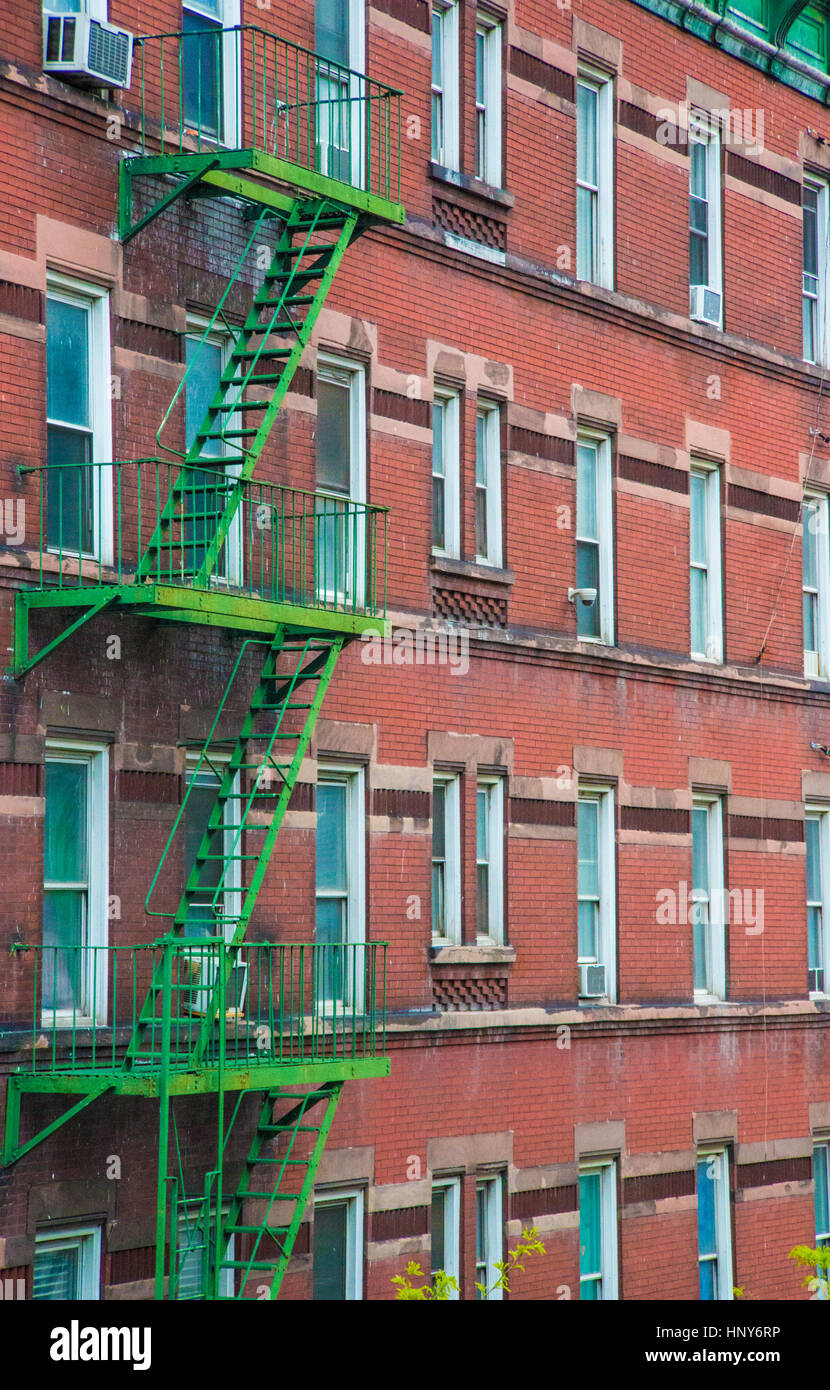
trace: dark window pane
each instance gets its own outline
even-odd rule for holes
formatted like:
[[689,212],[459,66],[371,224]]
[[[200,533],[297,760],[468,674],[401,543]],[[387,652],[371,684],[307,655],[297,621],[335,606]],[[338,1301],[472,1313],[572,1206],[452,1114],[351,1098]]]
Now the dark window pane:
[[221,134],[222,85],[221,67],[222,26],[202,16],[183,10],[183,37],[181,49],[182,72],[181,76],[183,121],[186,126],[192,127],[201,133],[215,137]]
[[313,1299],[322,1301],[345,1300],[347,1291],[347,1247],[348,1207],[345,1202],[320,1204],[316,1207],[314,1215],[313,1282]]
[[92,436],[88,433],[50,425],[47,429],[47,463],[49,468],[46,481],[47,544],[62,551],[92,553],[94,544],[94,505],[93,470],[78,465],[91,462]]

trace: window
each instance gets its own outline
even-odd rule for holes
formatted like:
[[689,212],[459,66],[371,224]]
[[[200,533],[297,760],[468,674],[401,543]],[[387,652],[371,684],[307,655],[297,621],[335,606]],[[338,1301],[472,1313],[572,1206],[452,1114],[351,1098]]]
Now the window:
[[697,1166],[697,1187],[700,1297],[703,1301],[727,1301],[733,1298],[730,1214],[729,1159],[726,1149],[699,1155]]
[[692,318],[720,325],[722,316],[720,137],[716,125],[702,113],[692,113],[689,126],[690,178],[690,312]]
[[[461,1180],[457,1177],[434,1179],[432,1187],[431,1222],[430,1226],[431,1238],[430,1268],[433,1284],[436,1272],[440,1270],[460,1283],[460,1234]],[[459,1291],[452,1291],[450,1298],[459,1299]]]
[[503,866],[504,853],[503,800],[503,780],[499,778],[479,778],[477,784],[476,829],[476,860],[477,868],[476,891],[477,933],[478,939],[498,943],[504,942]]
[[585,1301],[616,1300],[618,1296],[618,1253],[617,1228],[616,1162],[612,1160],[580,1167],[579,1179],[580,1299]]
[[362,1299],[363,1227],[363,1192],[355,1190],[350,1192],[340,1191],[316,1195],[314,1206],[313,1245],[313,1299],[320,1301],[353,1301]]
[[810,178],[805,180],[802,193],[803,211],[803,269],[802,292],[803,327],[803,352],[805,359],[811,362],[826,364],[828,360],[827,312],[828,308],[828,185],[822,181]]
[[317,971],[317,999],[324,1007],[347,1006],[358,1010],[362,1007],[363,963],[357,951],[357,961],[349,960],[343,946],[365,940],[365,918],[364,775],[362,769],[319,766],[316,793],[317,830],[316,835],[316,923],[315,940],[320,950]]
[[461,943],[461,851],[460,778],[456,775],[437,774],[433,783],[432,830],[432,936],[434,942]]
[[502,565],[500,418],[499,407],[493,404],[479,402],[476,421],[476,472],[475,507],[476,560],[496,566]]
[[813,1147],[813,1173],[815,1201],[816,1248],[827,1249],[830,1245],[830,1142],[822,1142]]
[[830,672],[830,634],[827,629],[830,619],[830,531],[828,527],[828,499],[827,494],[806,494],[802,506],[802,584],[805,675],[825,680]]
[[[47,278],[46,330],[47,424],[46,528],[48,548],[67,554],[93,555],[105,563],[112,561],[112,532],[111,469],[112,447],[110,390],[111,375],[109,298],[106,292],[50,273]],[[93,468],[89,464],[107,465]]]
[[103,746],[84,742],[49,740],[46,747],[45,782],[42,1006],[45,1018],[57,1022],[64,1019],[106,1022],[107,986],[107,952],[99,948],[107,945],[108,843],[108,754]]
[[459,135],[459,73],[458,0],[448,4],[434,4],[432,10],[432,141],[431,152],[433,161],[452,170],[458,170],[460,166]]
[[[208,1297],[204,1290],[204,1286],[208,1269],[208,1256],[204,1214],[205,1205],[204,1198],[186,1202],[178,1218],[177,1236],[178,1278],[174,1297],[179,1300],[190,1300]],[[220,1298],[234,1298],[234,1269],[224,1268],[219,1271],[218,1294]],[[209,1228],[212,1248],[216,1243],[216,1214],[214,1206],[210,1213]],[[231,1233],[226,1248],[225,1259],[233,1260],[235,1256],[235,1237]]]
[[371,136],[370,117],[366,109],[366,82],[361,77],[365,61],[365,23],[364,0],[316,0],[315,50],[318,56],[317,71],[317,158],[320,171],[331,178],[357,186],[364,180],[365,149]]
[[476,1187],[476,1283],[485,1285],[485,1294],[477,1288],[476,1299],[486,1298],[493,1301],[502,1300],[503,1289],[492,1287],[500,1276],[495,1263],[503,1259],[502,1178],[497,1177],[478,1180]]
[[364,588],[365,520],[361,504],[365,498],[366,457],[365,376],[363,368],[351,363],[326,357],[319,360],[317,384],[317,481],[315,567],[318,599],[352,607],[362,605]]
[[86,13],[93,17],[102,21],[107,21],[107,0],[43,0],[42,9],[50,14],[65,13]]
[[579,74],[577,84],[577,277],[613,289],[613,84],[611,78],[584,69]]
[[478,13],[476,24],[475,77],[475,104],[476,118],[475,141],[475,176],[490,185],[500,186],[502,178],[502,77],[501,26],[486,14]]
[[[228,499],[227,489],[211,475],[226,468],[230,476],[238,474],[241,464],[227,461],[228,447],[222,440],[212,439],[200,442],[198,459],[208,462],[208,471],[192,470],[192,493],[185,495],[186,520],[183,565],[185,573],[197,573],[216,528],[217,514],[221,515]],[[208,323],[194,318],[189,320],[186,341],[185,425],[186,431],[185,448],[191,451],[219,386],[221,376],[228,363],[232,349],[230,335],[209,328]],[[214,576],[217,580],[238,585],[242,583],[242,514],[240,506],[233,519],[227,539],[214,566]],[[240,428],[236,413],[221,418],[226,429]]]
[[723,660],[721,563],[720,477],[717,467],[693,462],[690,474],[690,581],[691,655],[701,660],[719,662]]
[[[435,390],[432,411],[432,461],[433,517],[432,546],[435,552],[455,558],[460,558],[460,399],[458,393]],[[484,504],[486,521],[486,498]]]
[[612,644],[614,640],[611,457],[611,445],[609,437],[581,434],[577,446],[576,586],[579,590],[594,589],[597,597],[591,602],[576,601],[577,635],[583,639]]
[[185,128],[194,132],[199,141],[206,140],[231,146],[238,144],[240,100],[239,79],[239,32],[227,32],[240,24],[240,0],[186,0],[182,10],[181,78],[181,119]]
[[808,971],[808,989],[811,994],[825,995],[830,977],[830,905],[828,901],[828,869],[830,865],[830,813],[825,809],[807,808],[805,819],[807,899]]
[[694,796],[692,811],[693,866],[692,871],[692,908],[694,972],[695,997],[725,999],[725,942],[726,926],[723,845],[723,805],[719,796]]
[[612,789],[580,786],[577,805],[577,834],[578,960],[581,996],[614,999],[616,975],[616,930],[614,828],[614,795]]
[[46,1233],[36,1233],[32,1299],[48,1301],[92,1301],[100,1299],[101,1231],[97,1225]]

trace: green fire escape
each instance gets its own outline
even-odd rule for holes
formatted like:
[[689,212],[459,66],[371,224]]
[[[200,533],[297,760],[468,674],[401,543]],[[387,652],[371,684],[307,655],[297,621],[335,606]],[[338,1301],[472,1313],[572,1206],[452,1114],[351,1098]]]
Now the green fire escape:
[[[107,611],[238,630],[243,636],[236,662],[147,896],[146,912],[166,920],[158,940],[126,946],[20,947],[12,963],[14,989],[31,1018],[30,1059],[9,1078],[3,1162],[11,1165],[102,1095],[142,1097],[158,1105],[158,1189],[154,1297],[277,1297],[345,1080],[389,1075],[385,1047],[385,944],[248,941],[248,927],[327,687],[344,646],[364,631],[385,631],[386,511],[346,496],[254,478],[255,469],[344,254],[368,225],[403,222],[399,183],[400,93],[261,30],[243,27],[140,39],[133,80],[140,85],[140,146],[120,163],[119,233],[126,244],[177,200],[235,199],[246,245],[202,341],[225,319],[225,304],[244,267],[270,234],[270,259],[205,415],[184,453],[162,441],[188,376],[181,384],[157,434],[158,455],[137,460],[31,469],[40,505],[40,570],[16,598],[13,672],[21,677],[87,622]],[[188,805],[202,772],[216,794],[177,905],[157,906],[181,849]],[[216,1096],[216,1161],[195,1189],[187,1142],[187,1101]],[[20,1101],[25,1094],[58,1097],[59,1112],[23,1138]],[[229,1181],[225,1159],[232,1136],[248,1127],[248,1156]],[[30,614],[52,608],[48,641],[30,651]],[[247,702],[247,712],[234,733],[229,711]]]

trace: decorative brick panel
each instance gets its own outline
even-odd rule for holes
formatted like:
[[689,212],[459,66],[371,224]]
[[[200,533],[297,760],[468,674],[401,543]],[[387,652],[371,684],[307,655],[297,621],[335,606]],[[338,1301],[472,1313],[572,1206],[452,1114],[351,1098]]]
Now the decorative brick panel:
[[129,350],[180,364],[185,360],[184,335],[153,325],[116,316],[114,320],[114,344]]
[[117,772],[115,782],[115,796],[116,800],[150,803],[161,802],[175,804],[180,800],[180,779],[176,774],[130,770]]
[[0,313],[31,322],[41,323],[45,322],[45,297],[42,291],[0,279]]
[[685,494],[689,492],[689,476],[683,470],[622,454],[617,456],[617,468],[619,476],[628,480]]
[[446,231],[458,236],[502,252],[506,251],[506,223],[482,213],[442,198],[433,197],[433,221]]
[[510,73],[520,79],[570,101],[575,101],[575,79],[573,75],[557,68],[523,49],[511,46],[509,50],[508,60]]
[[648,1201],[655,1201],[694,1195],[696,1191],[696,1170],[691,1169],[674,1172],[654,1174],[624,1179],[622,1185],[622,1205],[630,1205]]
[[801,505],[798,499],[786,498],[744,487],[729,484],[727,500],[729,505],[745,510],[797,523],[800,517]]
[[110,1265],[109,1274],[109,1282],[113,1285],[135,1282],[152,1278],[155,1270],[155,1246],[147,1246],[138,1248],[111,1252],[109,1256]]
[[430,8],[425,0],[371,0],[371,8],[388,15],[411,27],[426,33],[430,33]]
[[538,1217],[578,1210],[578,1190],[575,1183],[547,1188],[531,1190],[510,1194],[510,1220],[530,1221]]
[[0,762],[0,795],[36,797],[42,794],[42,768],[40,764],[5,762]]
[[802,201],[802,188],[799,183],[778,172],[746,158],[730,149],[727,153],[726,166],[727,174],[745,183],[774,195],[790,203],[800,205]]
[[503,628],[507,626],[507,600],[498,597],[437,588],[433,592],[433,615],[452,620],[468,626],[488,626]]
[[404,817],[429,821],[431,814],[431,797],[429,792],[413,790],[376,788],[373,793],[372,805],[374,814],[399,819]]
[[314,810],[315,805],[314,790],[314,785],[306,782],[296,782],[289,800],[289,810],[309,812]]
[[376,388],[373,400],[373,412],[379,415],[426,428],[431,427],[431,402]]
[[441,1012],[454,1011],[494,1010],[507,1007],[507,977],[480,976],[482,977],[448,978],[433,979],[433,1000],[435,1008]]
[[729,815],[729,837],[794,842],[802,842],[805,837],[804,824],[803,820]]
[[[300,367],[296,369],[289,388],[291,392],[304,396],[314,398],[316,394],[313,371],[307,368]],[[262,365],[267,354],[263,354]]]
[[[618,121],[620,125],[632,131],[645,137],[656,141],[659,127],[661,123],[655,115],[631,103],[621,100],[618,105]],[[686,132],[677,132],[685,136]]]
[[575,441],[547,435],[517,426],[511,425],[509,429],[509,449],[532,457],[536,457],[569,465],[573,465],[575,461]]
[[813,1177],[811,1157],[796,1158],[776,1160],[751,1164],[736,1164],[736,1184],[739,1189],[759,1187],[788,1182],[809,1182]]
[[620,829],[625,830],[640,831],[658,834],[689,834],[691,829],[690,812],[686,809],[678,809],[643,807],[620,806]]
[[573,826],[575,822],[575,803],[571,802],[511,797],[509,803],[509,821],[515,824],[561,826]]
[[430,1208],[425,1205],[371,1213],[371,1240],[377,1242],[422,1236],[428,1234],[430,1221]]

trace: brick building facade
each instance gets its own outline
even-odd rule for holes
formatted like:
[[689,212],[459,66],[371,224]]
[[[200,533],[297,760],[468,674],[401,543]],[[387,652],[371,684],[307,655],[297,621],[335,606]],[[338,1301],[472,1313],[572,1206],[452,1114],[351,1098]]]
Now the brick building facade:
[[[331,449],[344,451],[351,495],[388,509],[387,639],[347,644],[326,695],[250,925],[253,941],[311,941],[335,899],[348,940],[387,941],[387,1078],[347,1080],[280,1296],[387,1299],[408,1258],[455,1273],[467,1300],[524,1226],[536,1225],[547,1250],[513,1286],[516,1299],[729,1297],[734,1283],[765,1299],[805,1297],[788,1250],[829,1234],[830,992],[830,531],[830,403],[825,384],[830,316],[830,15],[810,5],[788,30],[773,1],[703,7],[676,0],[351,1],[301,4],[216,1],[183,13],[255,26],[317,51],[342,16],[350,66],[402,89],[400,225],[371,225],[344,257],[263,453],[256,478],[314,491]],[[32,0],[7,18],[0,76],[1,649],[14,651],[15,596],[42,583],[38,472],[68,432],[90,439],[94,460],[146,458],[196,342],[209,324],[254,225],[234,198],[180,198],[126,244],[117,233],[119,163],[139,149],[139,56],[130,92],[88,90],[43,72],[41,10]],[[74,891],[101,920],[101,945],[129,947],[159,935],[144,898],[246,633],[121,610],[96,615],[23,675],[5,674],[0,691],[0,805],[4,852],[0,1072],[26,1065],[39,1034],[25,1023],[30,957],[9,947],[42,943],[48,903]],[[145,1158],[152,1113],[147,1100],[104,1095],[0,1173],[0,1278],[46,1289],[75,1250],[92,1298],[152,1298],[157,1188]],[[44,877],[46,822],[78,805],[66,768],[81,768],[88,842],[80,872]],[[280,230],[265,220],[207,341],[220,358],[244,318]],[[197,1188],[210,1165],[215,1103],[206,1095],[179,1107],[182,1165]],[[181,29],[181,6],[110,0],[109,20],[145,35]],[[24,1097],[24,1136],[58,1115],[60,1096]],[[31,651],[61,635],[66,615],[31,609]],[[322,869],[320,818],[343,851],[338,885]],[[171,450],[190,445],[182,397],[164,427]],[[73,332],[88,335],[90,381],[73,376]],[[229,709],[243,717],[248,701],[233,688]]]

